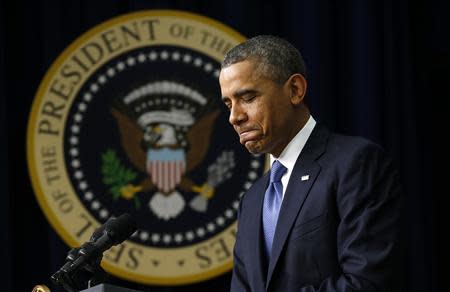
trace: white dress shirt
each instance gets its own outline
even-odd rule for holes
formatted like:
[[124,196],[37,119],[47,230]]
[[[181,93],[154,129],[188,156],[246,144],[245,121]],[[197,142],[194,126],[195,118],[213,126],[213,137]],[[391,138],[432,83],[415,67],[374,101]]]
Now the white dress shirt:
[[307,122],[304,126],[289,143],[284,149],[278,158],[276,158],[272,155],[270,155],[270,165],[272,165],[275,160],[279,160],[287,169],[286,173],[282,176],[281,180],[283,187],[283,198],[286,191],[289,180],[298,157],[299,156],[316,124],[316,122],[312,116],[310,116]]

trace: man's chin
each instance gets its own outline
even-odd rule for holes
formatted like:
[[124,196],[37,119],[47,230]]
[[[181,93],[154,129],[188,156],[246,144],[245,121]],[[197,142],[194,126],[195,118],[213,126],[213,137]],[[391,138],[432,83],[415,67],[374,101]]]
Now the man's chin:
[[252,154],[260,154],[262,153],[262,149],[260,145],[255,141],[247,141],[244,145],[247,150]]

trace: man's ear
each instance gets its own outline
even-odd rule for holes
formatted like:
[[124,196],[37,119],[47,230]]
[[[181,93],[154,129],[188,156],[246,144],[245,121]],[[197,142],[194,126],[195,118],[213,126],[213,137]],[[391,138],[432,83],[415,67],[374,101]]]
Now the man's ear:
[[307,83],[307,82],[303,75],[296,73],[298,74],[294,74],[288,79],[288,83],[290,94],[290,100],[292,104],[296,106],[302,103],[305,95],[306,95]]

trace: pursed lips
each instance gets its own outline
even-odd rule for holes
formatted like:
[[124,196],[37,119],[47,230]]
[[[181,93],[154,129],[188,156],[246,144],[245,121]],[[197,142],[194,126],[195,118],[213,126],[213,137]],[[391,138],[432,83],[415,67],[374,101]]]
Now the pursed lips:
[[251,128],[247,128],[241,129],[235,128],[235,131],[239,134],[237,135],[241,136],[247,133],[256,130]]
[[245,129],[243,130],[238,130],[239,138],[240,136],[241,143],[245,142],[249,140],[253,140],[260,136],[258,133],[257,129]]

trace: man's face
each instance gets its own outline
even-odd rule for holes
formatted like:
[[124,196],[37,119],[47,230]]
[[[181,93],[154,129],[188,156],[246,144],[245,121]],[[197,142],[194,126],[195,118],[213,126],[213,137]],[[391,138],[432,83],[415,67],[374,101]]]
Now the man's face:
[[290,89],[287,83],[280,85],[256,71],[256,67],[252,61],[246,60],[229,66],[221,70],[219,79],[223,101],[230,111],[229,121],[239,136],[240,141],[252,154],[265,153],[270,153],[277,157],[279,156],[292,137],[290,135],[295,125],[293,125],[294,106],[291,102],[290,95]]

